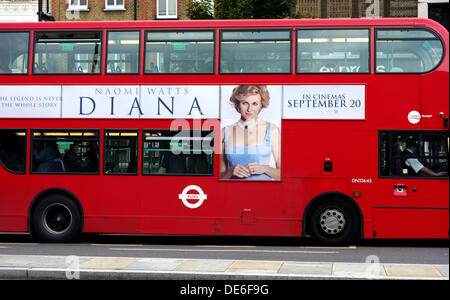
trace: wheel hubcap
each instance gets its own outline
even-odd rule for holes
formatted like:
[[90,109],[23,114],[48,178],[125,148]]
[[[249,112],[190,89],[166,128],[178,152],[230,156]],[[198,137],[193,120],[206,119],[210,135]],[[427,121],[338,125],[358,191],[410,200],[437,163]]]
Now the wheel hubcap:
[[332,235],[338,234],[344,230],[346,222],[344,214],[339,210],[335,208],[326,209],[320,216],[320,228],[326,233]]
[[42,217],[44,226],[46,230],[54,234],[61,234],[67,231],[70,227],[72,223],[72,215],[70,209],[66,206],[62,204],[53,204],[47,207]]

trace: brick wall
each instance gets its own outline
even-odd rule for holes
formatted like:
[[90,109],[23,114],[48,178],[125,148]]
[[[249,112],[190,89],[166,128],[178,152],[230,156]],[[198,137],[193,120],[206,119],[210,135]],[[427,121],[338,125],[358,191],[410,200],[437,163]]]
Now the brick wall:
[[[366,9],[376,1],[372,0],[370,4],[367,4],[365,0],[298,0],[296,8],[299,11],[304,15],[309,15],[318,18],[362,18],[366,17]],[[418,5],[416,0],[379,0],[379,9],[380,17],[417,17]]]
[[[135,16],[135,3],[137,4],[136,11],[136,18],[139,20],[152,20],[156,19],[157,0],[125,0],[125,10],[116,10],[118,11],[105,10],[105,0],[88,0],[88,11],[68,11],[68,0],[51,0],[51,8],[52,14],[57,21],[84,21],[107,20],[113,21],[114,20],[134,20]],[[178,19],[187,19],[186,14],[186,3],[193,0],[178,0]]]

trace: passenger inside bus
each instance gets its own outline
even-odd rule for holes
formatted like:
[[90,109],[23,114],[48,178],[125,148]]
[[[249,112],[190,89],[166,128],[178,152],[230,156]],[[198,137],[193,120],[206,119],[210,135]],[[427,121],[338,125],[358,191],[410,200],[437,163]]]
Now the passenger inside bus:
[[70,145],[70,149],[65,152],[64,157],[64,162],[66,169],[67,172],[81,172],[87,167],[86,163],[83,159],[83,158],[80,154],[80,148],[78,143],[74,143]]
[[400,154],[400,158],[396,162],[398,175],[402,175],[413,176],[418,175],[422,172],[427,175],[432,176],[445,176],[449,173],[445,171],[436,172],[426,167],[419,161],[418,156],[416,152],[418,148],[418,142],[413,138],[408,138],[406,142],[406,149]]
[[34,170],[39,173],[46,173],[65,172],[65,168],[62,160],[60,152],[58,151],[58,147],[55,141],[47,141],[43,143],[35,143],[34,148],[33,154]]

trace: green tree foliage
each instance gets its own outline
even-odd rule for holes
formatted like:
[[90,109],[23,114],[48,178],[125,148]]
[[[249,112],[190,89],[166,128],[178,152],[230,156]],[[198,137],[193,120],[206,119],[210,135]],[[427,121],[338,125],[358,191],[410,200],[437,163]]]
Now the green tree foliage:
[[193,20],[198,20],[213,19],[214,17],[212,4],[210,0],[195,0],[193,1],[188,3],[186,8],[188,17]]
[[252,18],[259,19],[278,19],[291,17],[290,16],[293,8],[295,7],[297,0],[253,0],[254,10],[254,17]]
[[216,0],[215,13],[215,18],[218,19],[277,19],[290,17],[297,2],[297,0]]
[[215,19],[253,19],[253,5],[256,0],[216,0],[215,13]]

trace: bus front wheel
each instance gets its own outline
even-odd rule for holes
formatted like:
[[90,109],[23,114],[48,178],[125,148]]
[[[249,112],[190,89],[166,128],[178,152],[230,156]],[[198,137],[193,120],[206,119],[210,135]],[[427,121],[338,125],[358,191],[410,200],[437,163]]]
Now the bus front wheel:
[[345,201],[338,199],[326,199],[319,202],[314,205],[308,219],[309,231],[313,240],[319,244],[336,245],[344,245],[348,244],[354,240],[357,234],[358,228],[358,220],[357,215],[352,205]]
[[62,243],[67,242],[74,238],[80,231],[80,220],[81,220],[79,208],[69,197],[61,195],[50,195],[39,202],[33,213],[33,233],[37,236],[39,240],[46,242]]

